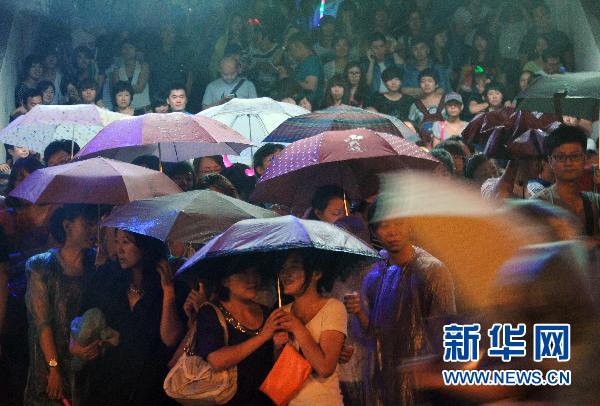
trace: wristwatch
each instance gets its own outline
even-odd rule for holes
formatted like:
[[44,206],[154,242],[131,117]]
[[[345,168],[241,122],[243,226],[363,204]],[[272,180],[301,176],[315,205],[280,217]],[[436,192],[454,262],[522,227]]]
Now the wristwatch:
[[56,359],[53,358],[48,361],[48,365],[50,368],[54,368],[58,366],[58,363]]

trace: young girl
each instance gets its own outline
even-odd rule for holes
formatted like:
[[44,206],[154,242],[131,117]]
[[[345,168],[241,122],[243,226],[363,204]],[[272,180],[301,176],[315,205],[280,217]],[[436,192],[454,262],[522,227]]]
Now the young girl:
[[291,316],[282,323],[282,327],[291,333],[290,338],[291,342],[311,364],[313,371],[295,397],[289,402],[289,406],[310,405],[343,405],[337,370],[338,359],[346,336],[347,326],[347,314],[343,303],[338,300],[324,297],[322,293],[331,289],[333,282],[332,275],[321,255],[315,255],[314,251],[296,250],[288,254],[280,272],[280,277],[284,292],[295,300],[284,308]]

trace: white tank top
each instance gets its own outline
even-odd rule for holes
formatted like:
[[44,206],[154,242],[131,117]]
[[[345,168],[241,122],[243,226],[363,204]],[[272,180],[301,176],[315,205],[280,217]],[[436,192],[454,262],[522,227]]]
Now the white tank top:
[[[131,105],[132,109],[137,109],[145,107],[150,105],[149,88],[148,81],[142,92],[134,94]],[[133,87],[137,84],[141,71],[141,64],[138,62],[136,62],[132,79],[130,83]],[[121,65],[119,69],[119,80],[129,82],[125,66]]]

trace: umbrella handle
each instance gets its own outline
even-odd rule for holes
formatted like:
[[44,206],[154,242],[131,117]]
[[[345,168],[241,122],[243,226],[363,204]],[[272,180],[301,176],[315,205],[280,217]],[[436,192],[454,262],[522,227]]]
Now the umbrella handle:
[[555,93],[553,98],[555,114],[559,117],[560,122],[563,123],[562,104],[561,100],[565,97],[566,97],[566,93]]
[[277,288],[278,304],[278,308],[281,308],[282,306],[281,290],[280,283],[280,279],[278,275],[277,277]]

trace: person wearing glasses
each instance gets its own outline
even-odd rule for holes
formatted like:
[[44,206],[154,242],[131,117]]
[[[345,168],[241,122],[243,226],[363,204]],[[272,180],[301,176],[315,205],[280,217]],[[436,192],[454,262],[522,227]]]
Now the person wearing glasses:
[[564,208],[577,216],[581,223],[583,233],[588,236],[600,238],[599,218],[600,208],[600,194],[581,190],[580,181],[583,175],[586,162],[587,135],[581,128],[561,124],[544,139],[544,149],[547,155],[548,162],[556,179],[554,184],[533,197]]

